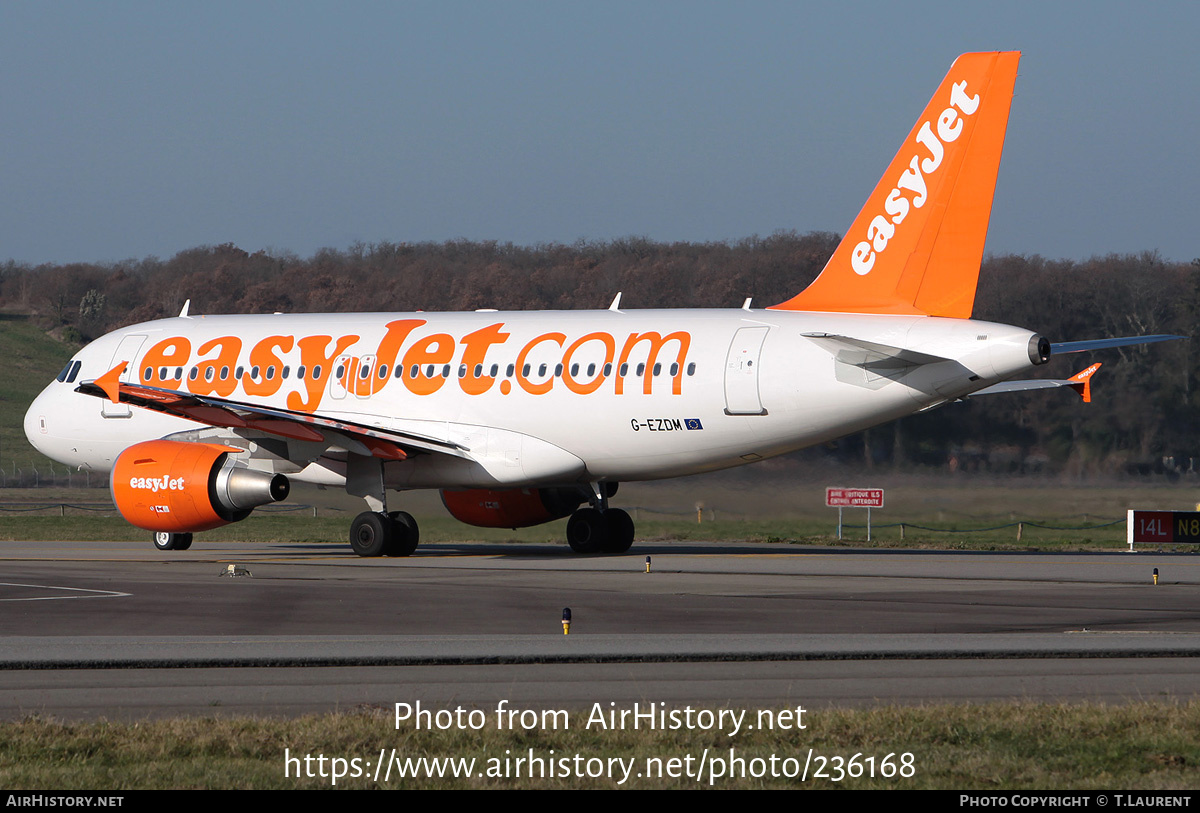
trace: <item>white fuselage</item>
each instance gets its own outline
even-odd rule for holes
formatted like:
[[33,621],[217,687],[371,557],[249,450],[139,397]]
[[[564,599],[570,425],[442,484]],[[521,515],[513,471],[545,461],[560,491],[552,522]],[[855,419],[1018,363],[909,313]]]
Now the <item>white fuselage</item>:
[[[109,470],[120,451],[135,443],[205,429],[199,423],[75,393],[75,387],[129,361],[121,380],[284,409],[456,443],[460,455],[414,455],[384,467],[388,488],[485,488],[662,478],[726,468],[810,446],[964,396],[1032,368],[1030,330],[964,319],[733,309],[218,316],[171,318],[124,328],[89,344],[74,357],[81,364],[72,381],[52,382],[30,407],[24,428],[32,444],[52,459],[91,470]],[[287,472],[298,481],[342,483],[344,469],[319,461]],[[304,454],[277,455],[280,463]]]

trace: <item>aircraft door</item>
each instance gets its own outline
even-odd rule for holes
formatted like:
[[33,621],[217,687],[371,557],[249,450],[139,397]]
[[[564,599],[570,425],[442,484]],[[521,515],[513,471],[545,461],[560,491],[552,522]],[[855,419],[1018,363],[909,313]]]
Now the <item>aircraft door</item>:
[[354,376],[357,369],[356,359],[349,355],[341,355],[335,361],[330,379],[330,395],[335,399],[345,399],[348,387],[353,387]]
[[728,351],[725,372],[726,415],[761,415],[766,413],[760,398],[758,378],[762,346],[770,326],[743,327],[737,331]]
[[[124,361],[128,363],[119,379],[122,382],[129,383],[135,380],[137,357],[146,335],[129,335],[122,338],[109,364],[109,369]],[[101,398],[101,413],[104,418],[130,418],[132,413],[131,407],[124,403],[113,403],[107,398]]]

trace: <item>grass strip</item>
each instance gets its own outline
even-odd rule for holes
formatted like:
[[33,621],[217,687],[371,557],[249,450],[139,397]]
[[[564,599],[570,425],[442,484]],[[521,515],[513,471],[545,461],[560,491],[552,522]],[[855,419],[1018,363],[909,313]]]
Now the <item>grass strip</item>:
[[[284,789],[333,787],[331,777],[297,776],[299,761],[285,777],[284,750],[300,760],[325,755],[325,774],[332,773],[332,757],[375,764],[382,748],[401,758],[475,758],[471,777],[419,777],[376,782],[371,776],[342,776],[338,788],[617,788],[620,777],[554,776],[510,776],[517,757],[566,760],[587,770],[588,760],[633,759],[633,769],[624,788],[689,788],[709,786],[710,777],[636,776],[670,760],[692,759],[693,774],[703,753],[726,761],[725,775],[711,780],[712,786],[726,788],[970,789],[987,791],[1029,789],[1188,789],[1200,786],[1200,702],[1154,701],[1126,705],[1005,703],[854,709],[821,709],[807,712],[805,731],[746,730],[734,737],[715,731],[585,730],[586,711],[576,712],[571,730],[500,731],[490,724],[479,731],[415,731],[408,723],[396,730],[390,708],[288,719],[239,717],[187,718],[132,723],[94,722],[68,723],[34,717],[0,725],[0,784],[10,789],[105,790],[192,788]],[[793,772],[805,763],[810,748],[815,756],[808,768],[814,774],[823,755],[826,777],[792,778],[769,775],[772,755],[782,774],[790,757]],[[848,761],[856,753],[864,775],[837,778],[836,756]],[[891,767],[898,769],[909,753],[912,776],[881,776],[884,757],[892,753]],[[745,761],[744,774],[730,759],[730,748]],[[874,778],[868,776],[866,757],[874,757]]]
[[[719,520],[699,524],[687,520],[643,518],[637,522],[637,544],[676,541],[744,541],[790,544],[840,545],[850,547],[1033,551],[1118,550],[1127,547],[1124,525],[1063,530],[1024,526],[1021,540],[1016,539],[1016,528],[1009,528],[951,533],[906,528],[903,540],[895,527],[875,531],[869,544],[862,530],[850,530],[840,542],[830,530],[830,523],[803,519]],[[131,526],[119,517],[80,513],[61,517],[6,513],[0,521],[0,540],[93,541],[108,540],[144,543],[150,549],[150,533]],[[197,545],[205,541],[269,543],[346,543],[350,518],[344,515],[315,517],[257,514],[241,522],[197,535]],[[565,542],[563,522],[516,530],[472,528],[446,516],[418,517],[422,542],[481,542],[496,543]]]

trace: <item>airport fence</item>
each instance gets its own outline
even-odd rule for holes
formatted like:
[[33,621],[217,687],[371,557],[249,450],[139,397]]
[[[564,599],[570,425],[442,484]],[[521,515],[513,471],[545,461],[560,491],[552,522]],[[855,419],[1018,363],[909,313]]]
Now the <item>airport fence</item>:
[[1073,526],[1056,525],[1024,520],[983,527],[959,528],[942,528],[911,523],[861,524],[842,524],[842,529],[866,529],[870,531],[878,531],[891,528],[899,528],[899,539],[905,539],[906,530],[917,530],[936,533],[957,534],[976,534],[1000,531],[1015,528],[1016,540],[1021,541],[1026,527],[1054,531],[1090,531],[1125,524],[1127,519],[1123,517],[1118,519]]
[[[1049,520],[1044,517],[1021,517],[1012,512],[1003,522],[995,515],[973,515],[962,512],[933,509],[928,515],[944,522],[931,522],[926,518],[878,523],[842,523],[841,530],[855,536],[861,531],[867,531],[868,539],[885,535],[902,540],[930,534],[950,537],[983,536],[993,539],[1007,538],[1021,543],[1025,534],[1033,530],[1055,533],[1076,533],[1102,530],[1125,525],[1126,517],[1103,517],[1086,514],[1065,515]],[[692,510],[677,510],[655,506],[624,506],[636,523],[666,520],[671,524],[706,525],[721,523],[727,526],[741,523],[768,524],[762,532],[770,538],[799,538],[837,533],[837,521],[825,513],[803,512],[799,516],[765,518],[758,512],[745,512],[727,507],[706,505]],[[55,501],[0,502],[0,516],[120,516],[112,501],[80,502]],[[341,507],[291,503],[265,505],[255,509],[256,515],[291,515],[315,518],[346,515],[347,509]]]
[[[1092,531],[1125,525],[1126,517],[1104,517],[1082,513],[1060,516],[1055,523],[1042,518],[1022,518],[1010,511],[1007,521],[996,522],[996,516],[973,515],[965,512],[938,509],[930,513],[936,513],[939,520],[948,520],[948,524],[939,526],[918,521],[904,521],[881,523],[840,523],[842,531],[854,530],[875,533],[887,530],[897,531],[902,541],[908,532],[918,531],[939,534],[975,534],[995,533],[1012,530],[1016,540],[1021,542],[1026,530],[1033,529],[1057,532]],[[693,511],[677,511],[641,506],[626,508],[636,521],[642,517],[662,516],[694,519],[697,524],[719,521],[760,519],[760,515],[741,512],[732,509],[707,506],[697,508]],[[816,515],[810,514],[797,521],[822,522]],[[1070,519],[1083,520],[1077,524],[1061,524]],[[837,520],[830,520],[830,526],[837,527]]]
[[108,488],[110,475],[106,472],[92,472],[46,461],[19,465],[14,461],[0,466],[0,489],[13,488]]

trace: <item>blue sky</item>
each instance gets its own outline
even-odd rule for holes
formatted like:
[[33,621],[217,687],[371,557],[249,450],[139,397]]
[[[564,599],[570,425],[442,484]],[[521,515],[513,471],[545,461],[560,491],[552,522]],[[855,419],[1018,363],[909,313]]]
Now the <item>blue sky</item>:
[[1096,254],[1157,250],[1169,260],[1197,258],[1200,121],[1200,3],[911,3],[683,2],[93,3],[0,1],[0,189],[0,258],[29,262],[116,261],[219,243],[300,254],[359,241],[495,240],[525,244],[644,235],[655,240],[734,240],[779,229],[845,231],[952,61],[962,51],[1015,49],[1023,54],[989,235],[988,250],[1080,259]]

